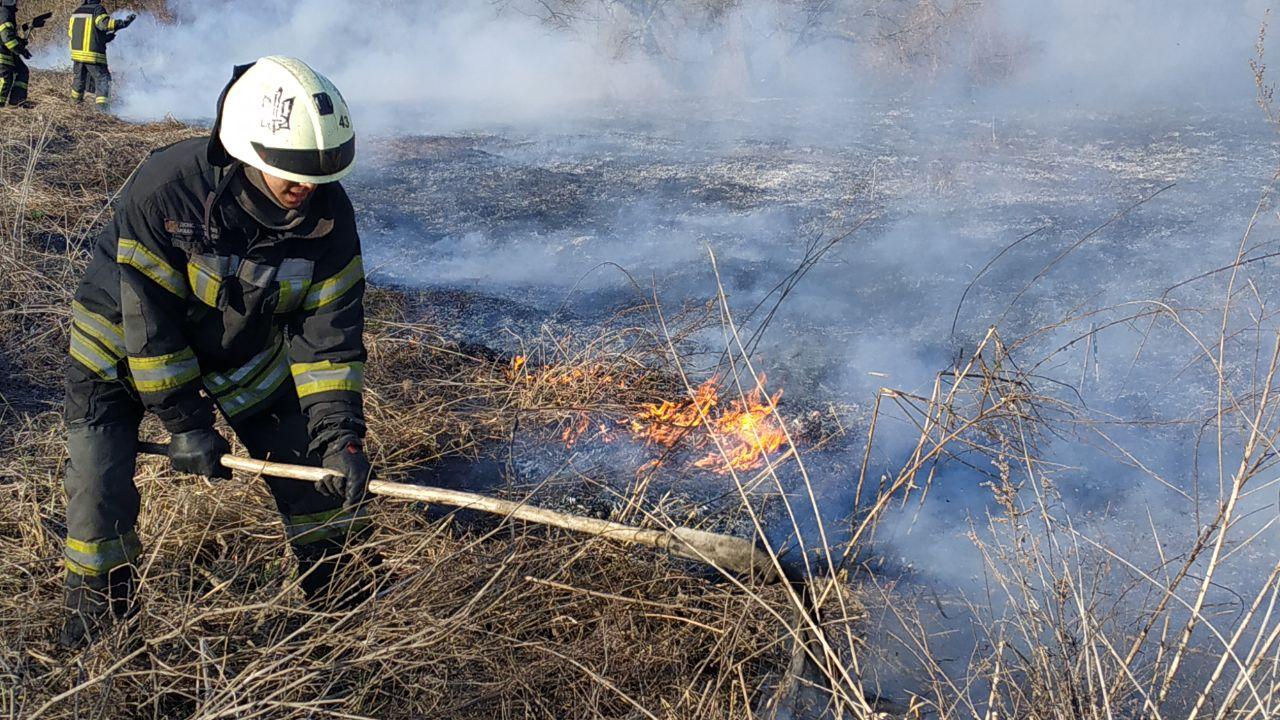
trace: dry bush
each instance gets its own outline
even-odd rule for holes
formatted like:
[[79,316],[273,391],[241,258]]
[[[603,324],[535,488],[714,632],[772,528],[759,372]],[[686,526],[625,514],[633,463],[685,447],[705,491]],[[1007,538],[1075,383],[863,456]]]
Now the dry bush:
[[[375,600],[342,615],[304,611],[284,535],[262,483],[242,478],[221,485],[176,475],[162,461],[142,459],[137,480],[144,499],[139,531],[145,543],[138,615],[105,641],[79,654],[59,651],[52,642],[60,617],[64,515],[60,480],[65,459],[57,385],[64,355],[67,303],[86,258],[86,245],[106,217],[106,202],[149,148],[200,132],[174,123],[134,126],[60,105],[65,77],[38,72],[33,88],[36,111],[0,111],[0,331],[6,335],[4,405],[0,412],[0,717],[350,717],[745,718],[767,713],[784,670],[808,651],[844,683],[838,701],[862,718],[868,712],[844,666],[861,608],[843,584],[826,584],[806,597],[787,584],[761,585],[703,573],[664,556],[544,529],[496,521],[490,525],[429,518],[420,505],[379,502],[372,545],[386,558],[384,581]],[[375,459],[387,478],[401,477],[435,457],[462,452],[510,433],[517,418],[553,437],[585,410],[612,414],[677,385],[645,370],[679,334],[625,326],[582,340],[553,337],[530,339],[527,356],[536,373],[514,371],[512,358],[443,341],[436,329],[416,322],[414,294],[375,286],[369,290],[369,416]],[[637,515],[647,526],[672,524],[660,511]],[[157,438],[160,429],[149,420],[142,435]],[[634,379],[620,395],[615,376]]]
[[[1254,555],[1279,521],[1257,517],[1244,500],[1274,490],[1275,447],[1279,439],[1280,334],[1265,299],[1240,269],[1250,243],[1247,231],[1226,280],[1226,305],[1208,314],[1207,332],[1196,331],[1203,307],[1181,312],[1166,301],[1087,311],[1055,327],[1087,323],[1093,328],[1035,365],[1019,365],[1014,350],[1030,338],[1006,346],[993,327],[967,360],[938,377],[930,397],[884,390],[877,405],[877,421],[887,412],[919,429],[915,450],[901,470],[884,482],[904,494],[928,494],[940,468],[955,462],[987,474],[992,511],[971,521],[969,537],[981,554],[985,572],[975,597],[948,598],[976,635],[959,673],[944,666],[949,637],[887,584],[871,605],[894,641],[883,651],[909,658],[897,671],[916,677],[915,713],[945,718],[1002,717],[1071,720],[1113,718],[1225,718],[1251,720],[1277,717],[1280,703],[1280,564],[1263,554],[1247,579],[1229,566],[1229,558]],[[1201,417],[1134,424],[1155,433],[1154,425],[1182,422],[1204,429],[1206,475],[1218,481],[1178,489],[1144,466],[1141,452],[1131,452],[1109,437],[1126,419],[1091,413],[1075,395],[1037,375],[1037,368],[1097,334],[1100,316],[1110,324],[1168,328],[1195,349],[1192,365],[1206,369],[1217,391]],[[1050,436],[1085,447],[1100,440],[1100,451],[1122,458],[1139,480],[1161,484],[1186,499],[1184,525],[1157,522],[1164,510],[1149,506],[1139,525],[1150,525],[1145,548],[1121,532],[1125,517],[1078,517],[1064,500],[1060,474],[1073,469],[1045,450]],[[931,598],[945,618],[940,598]]]

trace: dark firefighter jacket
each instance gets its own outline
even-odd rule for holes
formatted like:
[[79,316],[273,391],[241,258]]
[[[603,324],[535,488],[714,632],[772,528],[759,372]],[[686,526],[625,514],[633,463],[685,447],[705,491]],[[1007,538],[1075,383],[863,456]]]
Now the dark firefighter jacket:
[[18,34],[18,28],[16,18],[16,8],[12,6],[0,6],[0,66],[13,66],[18,64],[18,52],[21,48],[23,43]]
[[78,372],[86,379],[119,380],[133,384],[146,407],[157,415],[172,433],[212,424],[210,397],[232,421],[248,417],[284,392],[296,392],[309,421],[314,452],[337,440],[364,434],[361,397],[365,351],[362,340],[364,276],[353,208],[339,183],[318,186],[302,221],[287,229],[266,227],[249,215],[228,190],[245,177],[240,163],[228,159],[217,140],[191,139],[156,152],[142,165],[123,191],[112,222],[100,236],[73,305],[71,343],[73,386]]
[[107,44],[113,40],[119,23],[110,16],[100,2],[85,2],[71,15],[68,30],[72,60],[81,63],[106,65],[107,61]]

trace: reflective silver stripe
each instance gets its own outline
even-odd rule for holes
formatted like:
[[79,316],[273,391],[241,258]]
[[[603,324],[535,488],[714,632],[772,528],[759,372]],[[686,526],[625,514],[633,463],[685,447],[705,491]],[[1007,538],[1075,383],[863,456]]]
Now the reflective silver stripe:
[[118,378],[118,357],[113,358],[77,327],[73,327],[70,334],[70,341],[69,352],[72,357],[95,374],[106,380],[114,380]]
[[242,280],[256,287],[265,288],[273,281],[279,268],[273,265],[261,264],[246,260],[241,263],[236,275]]
[[364,277],[364,271],[361,256],[356,255],[349,264],[335,275],[323,281],[314,283],[307,294],[302,307],[306,310],[314,310],[331,303],[343,296],[346,292],[357,285]]
[[204,381],[206,387],[215,398],[225,414],[232,416],[242,413],[272,396],[283,384],[288,377],[288,363],[282,337],[278,335],[267,349],[251,358],[249,362],[229,374],[211,373],[205,376]]
[[371,521],[364,512],[353,512],[339,508],[334,510],[306,515],[291,516],[286,519],[286,533],[290,542],[295,545],[303,545],[346,535],[353,531],[369,525]]
[[20,40],[16,34],[16,27],[15,23],[9,22],[0,24],[0,36],[3,36],[8,31],[12,38],[3,44],[9,51],[15,51],[20,44]]
[[282,356],[279,362],[250,387],[242,388],[235,392],[223,395],[218,397],[219,405],[227,415],[233,417],[255,406],[270,397],[283,383],[288,376],[288,369],[287,364]]
[[263,368],[280,352],[283,341],[283,336],[277,334],[265,349],[252,357],[243,365],[229,373],[221,372],[213,372],[205,375],[204,380],[207,389],[214,394],[220,394],[230,390],[246,381]]
[[103,316],[89,310],[77,300],[72,302],[72,319],[73,325],[87,335],[99,341],[104,348],[112,353],[116,359],[124,356],[125,348],[125,335],[121,325],[113,322]]
[[312,261],[304,259],[291,258],[283,261],[280,266],[277,276],[277,280],[287,280],[291,281],[304,280],[309,281],[312,277],[314,266]]
[[149,357],[129,356],[128,361],[131,374],[138,390],[145,393],[158,392],[179,387],[200,377],[200,369],[193,352],[189,347],[163,356]]
[[224,278],[234,274],[241,261],[238,256],[196,255],[190,258],[187,268],[188,281],[196,298],[210,307],[216,307],[218,292]]
[[313,394],[336,391],[363,392],[363,362],[341,363],[323,361],[316,363],[298,363],[290,366],[299,398],[303,398]]
[[141,554],[142,549],[140,541],[135,532],[131,531],[122,536],[100,541],[83,541],[68,537],[65,542],[64,553],[67,568],[76,574],[97,576],[105,574],[111,570],[134,562]]
[[279,287],[279,292],[275,312],[280,313],[289,312],[296,309],[301,303],[310,285],[314,266],[312,261],[301,259],[286,259],[281,265],[276,277]]
[[117,260],[119,264],[131,266],[176,296],[185,299],[188,294],[186,284],[179,273],[162,258],[135,240],[124,238],[118,238]]

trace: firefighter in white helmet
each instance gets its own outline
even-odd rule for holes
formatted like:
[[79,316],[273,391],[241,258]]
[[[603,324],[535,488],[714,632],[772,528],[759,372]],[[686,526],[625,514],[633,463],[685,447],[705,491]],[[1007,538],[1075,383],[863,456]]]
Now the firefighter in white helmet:
[[252,456],[290,463],[321,464],[336,473],[319,487],[288,480],[267,479],[300,567],[300,586],[310,603],[348,605],[369,596],[373,554],[347,551],[371,530],[365,507],[371,468],[363,447],[364,276],[353,208],[339,181],[351,170],[356,154],[352,117],[343,96],[329,80],[295,58],[269,57],[236,69],[221,97],[212,136],[180,142],[153,153],[123,190],[112,220],[100,235],[73,304],[66,398],[69,462],[67,466],[66,621],[60,641],[70,648],[85,644],[131,609],[142,543],[135,530],[141,499],[133,481],[138,428],[145,411],[155,414],[171,435],[169,456],[175,471],[221,479],[229,474],[218,462],[230,445],[215,426],[215,407]]

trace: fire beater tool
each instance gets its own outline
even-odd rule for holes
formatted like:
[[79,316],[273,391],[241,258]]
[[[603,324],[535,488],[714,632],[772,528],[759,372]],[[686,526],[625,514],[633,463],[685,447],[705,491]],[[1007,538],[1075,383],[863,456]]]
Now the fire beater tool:
[[23,34],[22,39],[29,41],[32,31],[43,27],[53,14],[52,12],[45,12],[34,17],[27,23],[23,23],[21,27]]
[[[643,545],[666,551],[678,557],[702,562],[742,575],[754,575],[767,583],[780,579],[773,558],[750,541],[733,536],[684,527],[665,529],[642,528],[601,519],[579,516],[479,494],[428,486],[373,480],[367,486],[372,495],[444,505],[488,513],[596,536],[622,543]],[[253,474],[304,481],[317,482],[333,474],[324,468],[263,461],[226,454],[219,460],[223,467]],[[144,454],[168,456],[168,446],[160,443],[138,442],[138,451]]]

